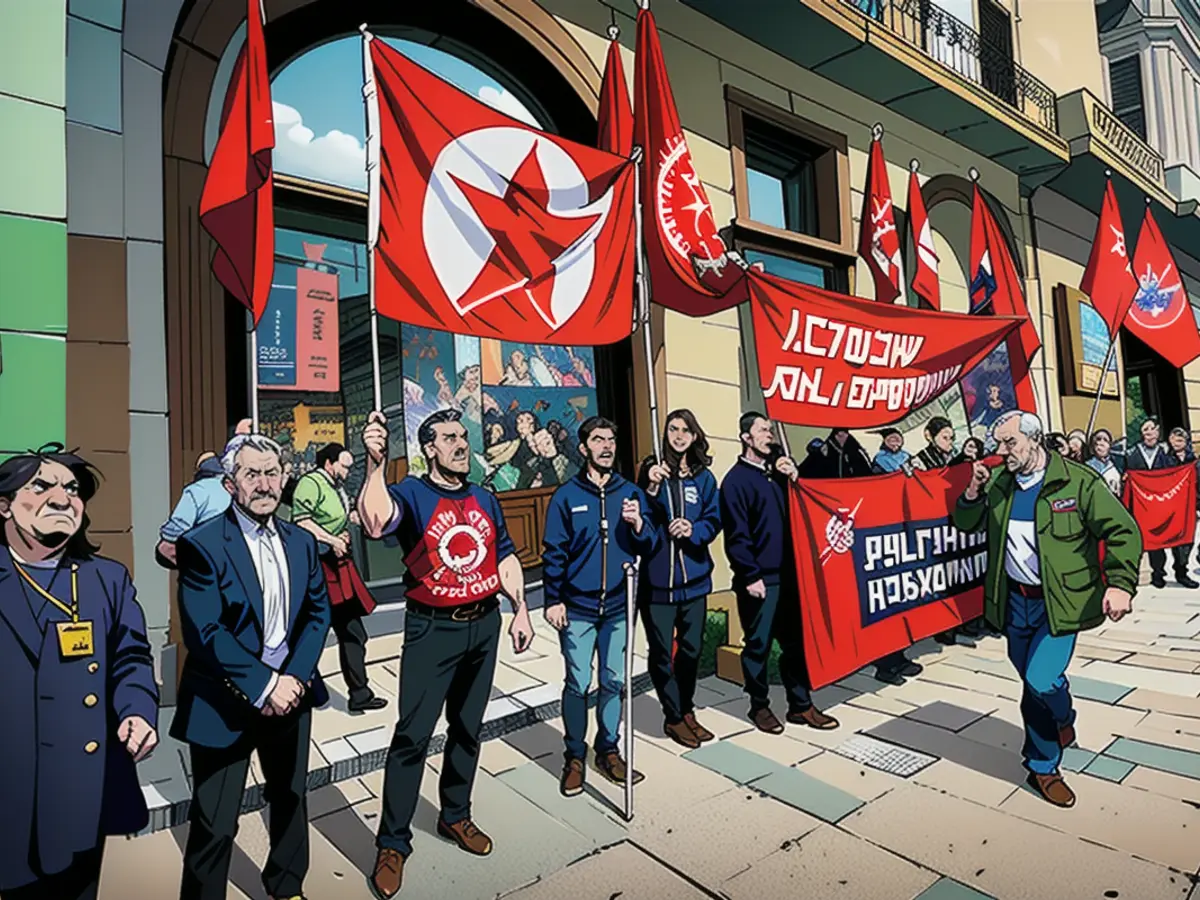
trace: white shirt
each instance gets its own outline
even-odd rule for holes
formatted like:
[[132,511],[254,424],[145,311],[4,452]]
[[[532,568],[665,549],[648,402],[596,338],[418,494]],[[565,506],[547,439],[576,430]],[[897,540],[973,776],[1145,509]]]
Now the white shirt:
[[[1017,475],[1017,495],[1013,500],[1013,512],[1010,516],[1006,538],[1005,571],[1010,579],[1021,584],[1033,586],[1041,585],[1035,514],[1036,502],[1045,473],[1044,469],[1028,476]],[[1030,518],[1019,517],[1016,513],[1018,503],[1025,508]]]
[[265,689],[255,704],[260,709],[278,682],[278,670],[288,655],[287,635],[289,615],[290,585],[283,543],[273,516],[264,525],[252,519],[234,503],[233,509],[255,569],[263,595],[263,649],[261,661],[274,671]]
[[1152,467],[1156,459],[1159,452],[1159,445],[1157,444],[1152,448],[1142,443],[1137,446],[1140,451],[1145,464],[1148,469]]

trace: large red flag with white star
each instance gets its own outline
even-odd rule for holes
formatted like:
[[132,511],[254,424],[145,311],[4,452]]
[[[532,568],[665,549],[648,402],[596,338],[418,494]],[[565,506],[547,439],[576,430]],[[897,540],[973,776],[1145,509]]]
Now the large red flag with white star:
[[444,81],[376,38],[370,44],[379,105],[380,179],[380,230],[375,252],[375,296],[378,313],[411,325],[494,339],[547,344],[604,344],[619,341],[631,334],[634,266],[633,166],[628,159],[543,132],[499,112]]

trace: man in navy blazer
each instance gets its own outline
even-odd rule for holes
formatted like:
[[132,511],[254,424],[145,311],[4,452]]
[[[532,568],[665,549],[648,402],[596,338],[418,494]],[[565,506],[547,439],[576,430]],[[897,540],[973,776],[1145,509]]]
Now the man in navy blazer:
[[144,620],[128,570],[118,562],[98,556],[89,540],[86,507],[98,489],[98,474],[88,462],[54,444],[35,452],[17,455],[0,464],[0,737],[0,810],[5,822],[0,848],[0,895],[6,900],[93,900],[97,895],[105,836],[138,832],[149,819],[135,765],[156,747],[158,694]]
[[265,781],[265,796],[270,807],[271,845],[262,881],[271,900],[300,899],[309,860],[306,791],[312,709],[329,698],[316,669],[330,626],[329,599],[315,539],[307,532],[274,517],[282,496],[284,474],[278,444],[260,435],[240,435],[230,442],[222,459],[226,487],[234,501],[227,512],[192,529],[177,540],[180,623],[187,652],[171,734],[190,745],[193,791],[180,900],[223,900],[251,750],[257,750]]

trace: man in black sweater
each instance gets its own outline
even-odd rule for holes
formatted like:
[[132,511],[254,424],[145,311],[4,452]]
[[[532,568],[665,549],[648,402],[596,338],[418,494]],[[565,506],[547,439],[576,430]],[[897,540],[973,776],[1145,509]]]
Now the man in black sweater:
[[745,689],[750,699],[750,719],[760,731],[779,735],[785,728],[770,709],[767,664],[773,639],[781,646],[780,673],[788,696],[787,722],[824,730],[836,728],[839,723],[813,706],[806,674],[798,592],[788,509],[789,481],[798,477],[795,461],[782,455],[773,437],[771,422],[759,413],[745,413],[738,422],[743,454],[726,476],[720,488],[720,509],[726,554],[732,569],[739,617],[745,636],[741,658]]

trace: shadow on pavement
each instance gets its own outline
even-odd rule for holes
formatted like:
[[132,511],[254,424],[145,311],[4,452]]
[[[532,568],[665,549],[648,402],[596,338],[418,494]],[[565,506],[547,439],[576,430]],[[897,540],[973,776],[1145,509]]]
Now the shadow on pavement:
[[[270,900],[263,886],[261,870],[242,848],[234,843],[232,850],[228,881],[251,900]],[[182,855],[186,850],[187,838],[189,830],[187,825],[172,829],[172,836]],[[269,826],[266,809],[258,812],[263,819],[264,827]]]

